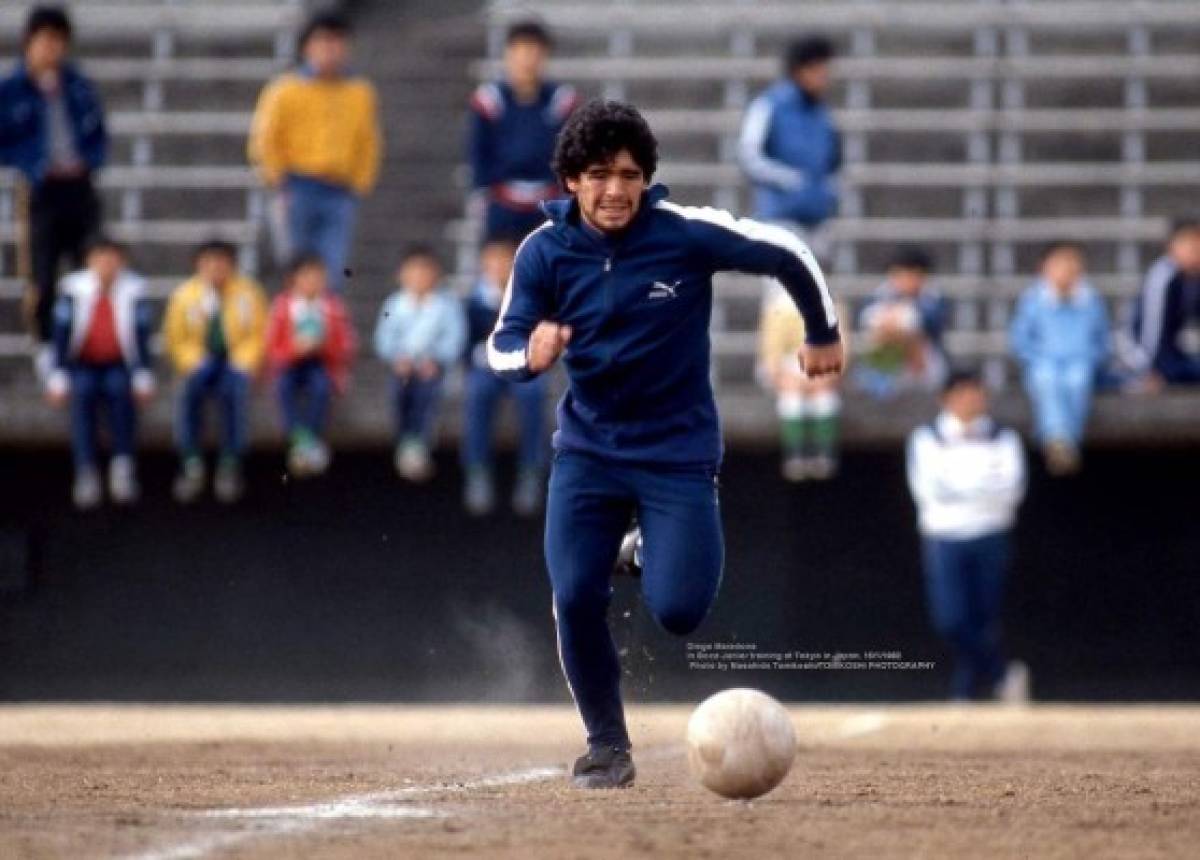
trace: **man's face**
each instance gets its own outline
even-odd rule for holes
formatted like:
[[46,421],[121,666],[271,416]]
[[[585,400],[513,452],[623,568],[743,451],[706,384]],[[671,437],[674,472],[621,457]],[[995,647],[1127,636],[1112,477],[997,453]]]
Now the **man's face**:
[[405,261],[400,267],[398,274],[398,281],[404,289],[419,296],[427,295],[435,289],[441,277],[441,269],[439,264],[434,260],[424,256],[414,256]]
[[1075,248],[1061,248],[1048,255],[1042,265],[1042,275],[1059,292],[1065,293],[1071,290],[1082,275],[1084,268],[1083,256]]
[[319,297],[325,291],[327,278],[323,267],[315,265],[306,265],[293,275],[292,289],[303,298],[312,299]]
[[86,261],[88,269],[94,273],[102,285],[109,286],[114,282],[124,265],[124,256],[118,251],[111,248],[97,248],[89,253]]
[[988,407],[988,395],[984,386],[974,382],[965,382],[954,386],[943,396],[943,405],[946,411],[965,423],[969,423],[986,414]]
[[29,39],[25,48],[25,59],[29,68],[38,73],[58,70],[66,58],[68,47],[68,42],[64,35],[55,29],[43,28],[34,33]]
[[1171,241],[1168,247],[1168,253],[1174,263],[1181,269],[1191,275],[1200,274],[1200,229],[1180,231]]
[[610,163],[590,165],[579,177],[567,179],[567,189],[577,198],[582,216],[593,227],[604,232],[617,232],[628,226],[638,211],[643,193],[647,186],[645,175],[628,150],[619,150]]
[[517,86],[531,86],[541,81],[548,52],[547,47],[537,40],[524,38],[515,40],[506,46],[504,57],[505,72],[509,82]]
[[228,256],[222,252],[209,251],[200,255],[196,263],[196,271],[200,278],[213,286],[220,287],[229,282],[234,272],[234,261]]
[[324,29],[318,29],[310,35],[303,48],[304,60],[318,76],[326,77],[339,75],[345,68],[349,57],[349,41],[343,34]]
[[831,64],[827,61],[819,61],[806,64],[795,69],[793,73],[793,79],[805,92],[819,99],[823,99],[829,90],[831,79]]
[[888,272],[888,279],[900,295],[909,298],[914,298],[919,295],[926,279],[926,273],[923,269],[904,266],[892,266]]

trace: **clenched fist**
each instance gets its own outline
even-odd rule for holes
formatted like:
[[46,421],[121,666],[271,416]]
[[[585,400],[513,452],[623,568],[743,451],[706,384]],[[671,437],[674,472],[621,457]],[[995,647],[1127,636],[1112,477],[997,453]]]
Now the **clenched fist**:
[[572,331],[570,326],[547,321],[543,321],[537,325],[530,337],[527,353],[529,370],[534,373],[540,373],[550,368],[564,351],[571,337]]
[[825,345],[805,345],[801,350],[799,356],[801,365],[807,377],[811,379],[827,376],[836,376],[842,372],[844,365],[844,347],[840,338],[837,342]]

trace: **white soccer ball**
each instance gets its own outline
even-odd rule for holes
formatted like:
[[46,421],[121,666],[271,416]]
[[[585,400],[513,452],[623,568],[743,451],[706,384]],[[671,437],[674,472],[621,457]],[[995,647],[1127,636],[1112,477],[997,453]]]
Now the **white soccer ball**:
[[710,790],[724,797],[746,799],[761,796],[776,787],[788,773],[796,754],[796,737],[789,714],[779,702],[759,690],[738,688],[722,691],[708,698],[695,709],[688,723],[687,732],[688,764],[693,777]]

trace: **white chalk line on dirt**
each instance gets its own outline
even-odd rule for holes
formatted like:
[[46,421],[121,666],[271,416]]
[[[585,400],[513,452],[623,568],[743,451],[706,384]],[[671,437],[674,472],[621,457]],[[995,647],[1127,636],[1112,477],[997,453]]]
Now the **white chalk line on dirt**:
[[538,782],[562,776],[562,768],[541,767],[491,775],[477,779],[443,784],[432,784],[344,797],[338,800],[309,804],[220,809],[200,812],[198,818],[253,822],[253,829],[204,834],[169,847],[128,855],[128,860],[193,860],[250,840],[289,835],[301,835],[319,829],[325,822],[356,819],[439,818],[445,814],[427,806],[398,805],[413,798],[428,794],[455,793]]
[[[202,811],[195,816],[203,819],[248,822],[254,824],[252,829],[204,834],[173,846],[130,855],[125,860],[195,860],[248,841],[273,837],[302,835],[319,829],[328,821],[375,819],[442,819],[448,814],[428,806],[417,806],[406,802],[428,794],[450,794],[539,782],[562,777],[565,771],[559,767],[541,767],[490,775],[466,781],[403,787],[394,790],[366,793],[318,803],[256,807],[239,807]],[[834,732],[839,739],[858,737],[878,731],[886,725],[887,718],[877,711],[847,717]],[[660,761],[683,755],[686,749],[684,744],[673,744],[651,749],[637,757],[644,761]]]

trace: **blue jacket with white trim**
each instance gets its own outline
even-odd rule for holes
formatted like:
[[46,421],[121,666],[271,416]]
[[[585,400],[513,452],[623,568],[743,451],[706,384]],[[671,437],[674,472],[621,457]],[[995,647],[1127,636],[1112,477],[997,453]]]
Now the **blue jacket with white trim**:
[[559,405],[555,449],[581,450],[617,460],[675,465],[715,465],[723,452],[711,381],[709,328],[713,299],[711,276],[718,271],[738,271],[778,278],[802,311],[810,344],[830,344],[840,339],[834,305],[817,262],[805,244],[787,230],[734,216],[719,209],[681,207],[666,201],[667,189],[659,184],[647,190],[632,224],[617,237],[604,236],[582,224],[574,198],[542,204],[550,220],[532,233],[519,248],[498,321],[487,346],[489,365],[501,377],[519,381],[532,378],[526,357],[530,334],[545,319],[572,326],[573,332],[563,359],[570,384]]
[[[9,77],[0,81],[0,164],[19,169],[31,183],[40,183],[48,170],[50,153],[46,98],[32,79],[22,60]],[[103,107],[92,83],[71,64],[65,64],[61,71],[61,88],[77,152],[89,171],[98,170],[105,162],[108,144]]]
[[739,160],[744,172],[754,185],[755,216],[766,220],[792,222],[813,228],[836,214],[838,202],[836,175],[842,163],[841,139],[826,105],[807,94],[791,80],[784,80],[772,85],[751,103],[744,118],[739,141]]

